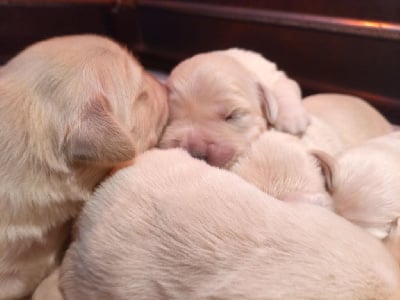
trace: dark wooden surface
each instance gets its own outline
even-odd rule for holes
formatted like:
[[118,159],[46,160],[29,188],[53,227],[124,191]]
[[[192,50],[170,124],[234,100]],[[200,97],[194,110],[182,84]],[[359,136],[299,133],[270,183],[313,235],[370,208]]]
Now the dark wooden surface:
[[[49,1],[0,0],[0,63],[4,62],[28,44],[51,36],[80,33],[95,33],[107,35],[126,45],[133,50],[145,66],[162,70],[167,72],[180,60],[199,52],[232,47],[248,48],[260,52],[270,60],[274,61],[292,77],[299,81],[305,94],[320,92],[341,92],[354,94],[364,97],[380,110],[393,122],[400,123],[400,38],[395,31],[389,38],[379,35],[388,29],[378,27],[378,36],[373,36],[368,33],[344,32],[329,29],[308,27],[307,22],[296,24],[263,20],[263,13],[276,12],[283,12],[295,17],[299,16],[307,21],[308,14],[336,22],[336,18],[350,18],[357,21],[375,21],[374,26],[389,25],[400,25],[400,0],[374,0],[366,1],[348,0],[326,1],[314,0],[248,1],[240,0],[194,1],[190,0],[160,1],[161,5],[152,5],[152,1],[140,0],[89,0],[69,2],[65,0]],[[242,13],[247,9],[261,15],[260,19],[243,18]],[[190,8],[190,4],[198,4],[212,12],[221,9],[218,14],[208,14],[203,11]],[[169,2],[173,4],[174,9],[168,9]],[[231,14],[233,8],[238,14]]]

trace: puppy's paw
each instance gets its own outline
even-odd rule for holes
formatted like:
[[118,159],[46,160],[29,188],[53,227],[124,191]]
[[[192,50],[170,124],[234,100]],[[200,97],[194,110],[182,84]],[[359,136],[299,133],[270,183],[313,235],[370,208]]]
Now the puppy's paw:
[[307,128],[310,123],[310,117],[308,113],[303,106],[296,108],[291,108],[289,107],[284,109],[280,112],[274,125],[277,130],[285,132],[296,135],[301,135]]

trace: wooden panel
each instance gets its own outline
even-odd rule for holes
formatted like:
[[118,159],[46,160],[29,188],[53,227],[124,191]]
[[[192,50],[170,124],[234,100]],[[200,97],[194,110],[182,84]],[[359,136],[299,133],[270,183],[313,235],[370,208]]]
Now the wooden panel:
[[[176,0],[176,2],[195,3],[209,4],[213,6],[217,5],[239,7],[252,8],[266,10],[274,10],[290,12],[295,12],[327,16],[333,16],[386,21],[393,22],[400,22],[400,1],[396,0],[309,0],[250,0]],[[147,0],[138,0],[138,2],[145,3]]]
[[25,5],[34,6],[46,4],[44,5],[50,5],[69,4],[67,5],[76,4],[106,4],[118,6],[125,5],[134,5],[135,1],[136,0],[0,0],[0,5]]
[[1,6],[0,13],[0,64],[4,62],[28,45],[37,41],[55,36],[71,34],[92,33],[110,36],[124,42],[134,43],[136,38],[135,16],[133,7],[125,6],[118,7],[107,5],[63,5],[59,4],[54,6],[42,5],[27,6],[23,5],[15,5]]

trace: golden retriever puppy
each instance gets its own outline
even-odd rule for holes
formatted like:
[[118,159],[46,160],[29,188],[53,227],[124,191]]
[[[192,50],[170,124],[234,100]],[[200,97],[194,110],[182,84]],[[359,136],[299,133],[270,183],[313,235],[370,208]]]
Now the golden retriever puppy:
[[[385,240],[390,236],[392,240],[398,237],[397,228],[397,222],[400,216],[400,132],[393,133],[367,141],[342,153],[336,157],[332,157],[326,153],[320,152],[315,153],[323,166],[328,189],[332,195],[334,211],[345,218],[365,229],[379,239]],[[396,250],[400,253],[400,247]],[[389,239],[389,243],[394,242]]]
[[165,148],[180,147],[187,149],[192,155],[206,160],[209,164],[222,167],[230,166],[237,156],[254,140],[271,125],[280,130],[298,134],[305,130],[309,122],[309,117],[301,103],[301,93],[298,84],[286,76],[284,72],[278,70],[275,64],[267,60],[257,53],[240,49],[230,49],[223,51],[216,51],[196,55],[182,62],[172,70],[167,82],[169,90],[170,119],[160,145]]
[[332,127],[342,140],[346,148],[354,146],[366,140],[386,134],[393,130],[392,126],[386,118],[373,107],[364,100],[360,98],[351,95],[327,93],[323,93],[306,97],[302,100],[306,109],[311,115],[316,116],[320,120]]
[[400,299],[400,279],[399,268],[393,258],[378,241],[364,231],[326,209],[301,203],[293,205],[274,199],[229,171],[210,166],[204,162],[193,158],[182,149],[165,150],[151,150],[138,157],[134,165],[121,170],[102,183],[84,209],[78,220],[79,230],[77,238],[68,250],[61,268],[61,288],[67,300],[83,299],[148,300],[159,299],[244,299],[248,300],[263,299],[346,299]]
[[20,299],[31,294],[40,281],[57,265],[69,232],[69,221],[77,215],[82,205],[90,196],[94,188],[107,174],[114,165],[134,159],[135,155],[156,144],[167,119],[167,92],[155,79],[144,73],[143,68],[126,50],[107,38],[91,35],[52,38],[30,46],[2,67],[0,79],[0,249],[0,300]]
[[262,134],[258,140],[251,144],[248,150],[242,154],[230,170],[268,194],[273,197],[282,200],[288,200],[299,196],[306,197],[314,203],[332,209],[332,200],[325,187],[325,181],[322,175],[322,170],[318,159],[311,154],[301,141],[297,137],[277,131],[267,131]]

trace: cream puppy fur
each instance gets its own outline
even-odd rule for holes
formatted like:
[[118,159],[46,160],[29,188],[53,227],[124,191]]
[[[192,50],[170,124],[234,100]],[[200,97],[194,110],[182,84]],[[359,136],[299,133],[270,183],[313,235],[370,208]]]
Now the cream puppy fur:
[[[328,189],[331,193],[335,212],[370,232],[374,236],[391,244],[400,236],[397,229],[397,223],[400,216],[400,132],[393,133],[367,141],[342,153],[335,158],[321,151],[315,153],[324,167]],[[400,250],[398,246],[396,251],[400,254]]]
[[223,51],[216,51],[196,55],[182,62],[173,69],[168,79],[170,114],[169,124],[161,141],[161,147],[167,148],[174,147],[182,147],[188,150],[193,156],[205,159],[210,164],[225,167],[231,165],[237,156],[271,124],[277,129],[296,134],[302,133],[306,129],[310,118],[301,103],[301,93],[298,84],[289,78],[272,63],[257,53],[240,49],[230,49]]
[[300,140],[293,136],[281,132],[267,131],[237,160],[230,170],[275,198],[287,201],[300,201],[314,204],[328,208],[357,225],[365,229],[386,244],[390,250],[400,262],[400,229],[397,224],[400,216],[400,132],[394,132],[387,135],[365,141],[357,146],[344,151],[335,157],[321,151],[309,151]]
[[361,98],[350,95],[329,93],[322,93],[309,96],[303,99],[303,104],[308,112],[333,128],[338,136],[341,138],[346,148],[354,146],[366,140],[386,134],[392,131],[392,126],[386,118],[373,107]]
[[90,35],[53,38],[30,46],[2,67],[0,79],[0,249],[0,300],[19,299],[32,293],[36,286],[57,265],[69,233],[69,221],[76,217],[82,205],[90,196],[94,188],[116,164],[133,159],[135,155],[156,144],[167,118],[166,90],[156,80],[145,73],[137,61],[124,49],[107,38]]
[[79,232],[76,240],[68,250],[61,268],[61,288],[67,300],[135,299],[140,300],[149,299],[286,299],[380,299],[384,300],[399,299],[399,269],[392,257],[378,241],[364,231],[325,209],[313,205],[301,204],[293,205],[274,199],[230,172],[210,166],[191,157],[182,149],[150,150],[139,157],[134,165],[121,170],[102,184],[85,207],[79,219]]
[[301,196],[316,204],[332,209],[332,200],[325,187],[325,181],[322,175],[322,171],[320,161],[309,152],[300,139],[294,136],[280,132],[274,131],[267,131],[262,134],[258,140],[251,144],[248,150],[241,155],[236,163],[232,166],[230,170],[268,194],[273,197],[282,200],[287,200]]

